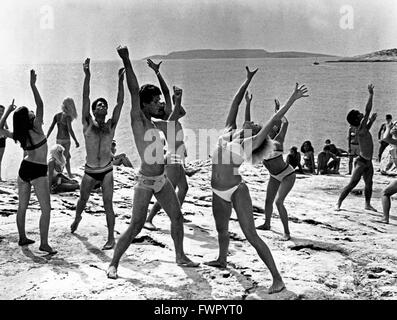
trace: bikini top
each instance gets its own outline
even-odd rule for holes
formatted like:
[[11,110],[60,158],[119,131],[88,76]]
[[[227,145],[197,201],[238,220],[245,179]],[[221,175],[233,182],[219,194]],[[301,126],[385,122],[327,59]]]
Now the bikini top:
[[224,139],[221,137],[218,142],[218,147],[220,148],[221,154],[222,159],[220,164],[229,164],[240,165],[244,162],[246,157],[244,151],[244,149],[241,144],[237,141],[233,141],[229,142]]
[[275,140],[273,140],[273,150],[269,153],[265,155],[264,160],[265,161],[269,161],[279,157],[283,155],[283,145],[279,142]]
[[26,146],[26,147],[22,149],[26,151],[31,151],[37,149],[47,143],[47,139],[45,137],[42,141],[36,144],[30,146]]

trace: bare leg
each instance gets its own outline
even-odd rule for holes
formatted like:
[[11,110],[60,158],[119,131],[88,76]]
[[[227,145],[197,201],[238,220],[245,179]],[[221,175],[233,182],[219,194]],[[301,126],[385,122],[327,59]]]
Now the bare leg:
[[40,234],[41,242],[39,250],[47,252],[50,254],[55,254],[58,252],[51,248],[48,243],[48,238],[50,219],[51,210],[49,185],[47,176],[43,177],[40,177],[36,179],[32,180],[32,184],[34,187],[35,193],[40,204],[42,214],[40,218]]
[[17,219],[16,219],[19,236],[19,240],[18,245],[22,246],[34,243],[35,241],[27,238],[25,230],[25,225],[26,211],[29,203],[31,192],[31,184],[24,181],[18,176],[17,183],[18,181],[18,195],[19,199],[17,215]]
[[80,222],[82,218],[81,216],[84,209],[89,198],[90,194],[91,191],[96,183],[96,180],[91,178],[86,174],[84,174],[84,175],[81,182],[80,191],[80,195],[76,208],[76,213],[74,221],[71,226],[71,233],[74,233],[77,229]]
[[1,176],[2,172],[1,169],[2,161],[5,149],[6,148],[0,148],[0,181],[2,181],[2,177]]
[[395,181],[391,183],[383,190],[382,198],[383,214],[383,219],[380,221],[387,224],[389,223],[389,215],[391,204],[391,199],[390,199],[393,194],[397,193],[397,181]]
[[176,264],[187,267],[196,267],[200,264],[192,262],[185,254],[183,248],[184,229],[183,224],[183,218],[179,202],[174,189],[172,185],[168,179],[161,191],[155,194],[155,196],[162,206],[169,217],[171,221],[171,235],[174,243],[176,255]]
[[340,208],[342,203],[347,196],[354,188],[359,182],[363,173],[365,168],[362,163],[363,162],[355,160],[355,163],[353,172],[349,184],[342,190],[335,208],[336,211],[340,211]]
[[219,251],[219,255],[217,259],[213,261],[206,262],[205,264],[214,267],[222,268],[226,268],[227,264],[227,258],[229,243],[229,232],[228,230],[229,226],[229,222],[232,209],[231,203],[224,200],[218,196],[213,192],[212,201],[212,209],[218,234]]
[[65,167],[68,174],[69,178],[73,178],[73,176],[71,172],[70,162],[70,158],[69,156],[66,160]]
[[278,180],[270,176],[267,187],[265,205],[265,222],[264,224],[257,227],[257,229],[264,230],[270,230],[271,226],[271,219],[273,211],[273,205],[280,183]]
[[286,241],[291,239],[290,233],[288,225],[288,214],[286,209],[284,205],[284,202],[286,197],[289,193],[294,185],[296,179],[296,175],[294,172],[293,174],[283,179],[279,188],[278,194],[276,199],[275,202],[279,212],[280,218],[282,222],[284,230],[284,235],[282,239],[282,240]]
[[102,185],[104,209],[105,209],[106,217],[108,232],[108,239],[102,249],[104,250],[108,250],[113,248],[115,244],[114,232],[115,220],[115,216],[113,208],[113,188],[114,184],[113,177],[113,172],[110,172],[104,177]]
[[254,222],[251,198],[247,187],[245,184],[241,184],[232,197],[233,205],[235,210],[242,230],[248,241],[256,250],[258,254],[269,270],[273,278],[273,283],[269,290],[270,294],[282,291],[286,287],[278,271],[270,250],[257,233]]
[[117,269],[121,258],[132,242],[134,238],[138,235],[142,228],[145,222],[147,213],[148,206],[153,193],[152,191],[141,188],[136,187],[134,190],[133,208],[132,213],[131,222],[129,226],[126,231],[122,234],[117,243],[114,252],[113,257],[108,269],[107,274],[108,278],[115,279],[117,278]]
[[373,177],[374,171],[373,166],[371,160],[370,167],[366,170],[364,171],[363,175],[363,179],[365,183],[365,209],[377,212],[377,210],[371,206],[372,189],[373,183]]

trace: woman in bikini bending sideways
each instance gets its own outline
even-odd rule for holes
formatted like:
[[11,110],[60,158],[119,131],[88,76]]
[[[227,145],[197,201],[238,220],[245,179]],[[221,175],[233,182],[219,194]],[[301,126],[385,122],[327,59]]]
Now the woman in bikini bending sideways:
[[226,267],[229,241],[228,227],[232,206],[235,210],[242,230],[247,239],[257,252],[270,271],[274,282],[269,289],[269,293],[275,293],[283,290],[285,285],[278,271],[269,248],[258,235],[255,228],[250,194],[246,185],[239,174],[238,169],[245,160],[254,163],[263,159],[264,155],[271,151],[271,144],[267,137],[273,126],[274,122],[281,119],[295,101],[304,95],[304,89],[297,87],[287,104],[268,121],[263,127],[251,122],[246,122],[241,130],[236,131],[236,118],[239,106],[246,90],[257,70],[251,72],[246,66],[247,74],[247,79],[241,87],[233,100],[226,123],[224,134],[220,137],[218,146],[213,155],[212,175],[211,184],[213,191],[213,212],[218,233],[219,249],[219,256],[217,260],[205,263],[210,266],[222,268]]
[[36,104],[36,114],[25,107],[19,107],[15,112],[13,116],[13,133],[3,129],[7,118],[17,107],[12,103],[9,107],[0,122],[0,129],[9,137],[19,142],[24,152],[24,158],[21,164],[17,181],[18,185],[18,190],[19,202],[17,214],[17,224],[19,235],[19,245],[22,246],[36,242],[27,238],[25,231],[25,217],[31,194],[31,186],[33,186],[41,208],[42,212],[39,225],[41,242],[39,250],[54,254],[58,252],[51,248],[48,243],[48,233],[49,229],[51,208],[50,203],[50,195],[49,184],[47,174],[47,140],[42,128],[43,122],[43,102],[36,86],[36,74],[34,70],[31,70],[30,77],[30,83]]
[[[294,168],[283,160],[283,146],[288,126],[288,120],[284,117],[282,117],[280,126],[273,136],[271,135],[273,146],[272,152],[264,157],[263,164],[269,172],[270,176],[267,187],[265,206],[265,223],[257,227],[257,229],[264,230],[270,230],[270,224],[273,211],[273,202],[276,204],[284,230],[284,235],[282,239],[286,241],[291,239],[288,223],[288,216],[287,211],[284,205],[284,201],[286,197],[291,190],[295,183],[296,175]],[[280,104],[278,100],[275,100],[276,104],[276,110],[279,110]],[[246,108],[250,108],[250,104],[247,100]],[[250,118],[246,116],[246,121],[250,121]],[[246,114],[250,115],[247,111]]]

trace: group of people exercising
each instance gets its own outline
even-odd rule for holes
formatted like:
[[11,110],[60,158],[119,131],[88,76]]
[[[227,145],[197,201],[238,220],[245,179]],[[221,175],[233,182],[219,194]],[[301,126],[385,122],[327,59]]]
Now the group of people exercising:
[[[183,267],[198,267],[200,263],[194,262],[187,257],[183,247],[184,231],[181,207],[184,201],[188,188],[184,166],[186,154],[182,125],[178,120],[187,113],[182,106],[182,89],[174,86],[172,95],[160,72],[161,62],[157,64],[148,58],[147,64],[156,74],[160,87],[150,84],[140,86],[134,72],[127,47],[118,46],[117,51],[124,65],[118,72],[118,91],[116,104],[111,117],[107,121],[108,103],[103,97],[90,102],[90,58],[86,59],[83,65],[84,74],[82,120],[86,151],[86,160],[74,220],[70,227],[72,233],[76,232],[91,191],[100,182],[106,216],[108,235],[103,250],[114,249],[114,254],[107,271],[107,277],[115,280],[120,259],[143,227],[155,231],[152,219],[162,207],[171,220],[171,234],[174,244],[177,264]],[[270,230],[274,203],[278,210],[284,231],[283,240],[291,239],[288,223],[288,215],[284,203],[286,197],[293,187],[296,179],[295,170],[283,158],[283,146],[289,123],[285,115],[297,100],[308,97],[308,88],[296,84],[291,96],[283,106],[276,100],[275,113],[267,122],[261,125],[251,120],[251,102],[253,97],[247,90],[258,69],[252,71],[246,66],[246,78],[234,97],[226,119],[225,128],[212,155],[212,209],[218,234],[219,250],[218,259],[204,263],[213,267],[223,268],[227,266],[229,239],[228,227],[232,209],[236,212],[242,231],[272,274],[273,281],[268,293],[280,292],[285,286],[269,248],[257,233],[256,229]],[[13,101],[0,119],[0,134],[19,142],[25,154],[19,170],[17,179],[19,199],[17,215],[17,223],[20,246],[34,243],[25,233],[25,217],[31,193],[32,184],[41,207],[40,228],[40,250],[52,254],[58,253],[48,243],[51,206],[47,159],[47,139],[56,123],[63,122],[78,147],[78,143],[71,127],[71,120],[77,116],[73,113],[66,118],[62,113],[56,115],[46,136],[42,130],[44,105],[36,85],[37,74],[31,69],[30,84],[36,104],[36,113],[25,107],[16,107]],[[124,102],[124,77],[131,97],[131,125],[135,143],[141,162],[134,189],[131,222],[116,243],[114,235],[115,217],[113,206],[113,163],[115,159],[111,147]],[[340,210],[342,202],[363,176],[365,183],[366,209],[373,209],[370,203],[373,171],[372,163],[373,143],[369,130],[377,115],[368,118],[372,108],[373,86],[369,85],[370,98],[364,114],[356,110],[349,111],[347,121],[358,128],[358,138],[360,146],[360,156],[356,159],[351,181],[339,198],[336,209]],[[252,203],[248,187],[239,173],[239,167],[245,162],[253,164],[263,163],[270,175],[267,187],[265,207],[265,223],[255,228]],[[66,154],[65,166],[70,177],[70,138],[57,137],[57,142]],[[240,104],[245,97],[246,103],[244,123],[239,129],[236,122]],[[397,144],[397,130],[388,127],[385,133],[385,141]],[[397,183],[393,183],[385,194],[385,204],[390,210],[390,195],[397,191]],[[13,133],[6,126],[6,120],[13,111]],[[154,194],[157,201],[147,217],[149,203]],[[160,132],[166,136],[167,150],[165,155]],[[51,153],[54,160],[53,171],[56,163],[56,149]],[[63,104],[67,110],[71,102],[65,100]],[[384,217],[384,222],[388,222],[388,212]],[[163,94],[164,102],[159,99]]]

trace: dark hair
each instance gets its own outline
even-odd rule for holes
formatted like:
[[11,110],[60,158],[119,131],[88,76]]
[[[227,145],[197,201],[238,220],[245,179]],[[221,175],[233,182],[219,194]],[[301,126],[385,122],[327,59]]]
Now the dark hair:
[[307,144],[308,144],[308,148],[309,150],[307,151],[310,151],[314,153],[314,149],[310,141],[306,141],[302,144],[301,148],[301,152],[303,153],[308,152],[304,150],[304,145]]
[[106,100],[107,99],[101,98],[96,99],[93,103],[92,102],[91,108],[93,112],[96,108],[97,103],[99,102],[103,102],[105,104],[106,108],[108,108],[108,104]]
[[112,140],[111,146],[116,146],[116,140]]
[[323,151],[330,151],[331,149],[329,145],[325,145],[323,149]]
[[17,109],[14,113],[13,118],[13,138],[15,142],[19,141],[24,150],[27,145],[27,139],[32,145],[32,141],[28,131],[33,129],[33,120],[29,119],[29,111],[27,107],[23,106]]
[[152,102],[154,97],[162,94],[160,90],[157,86],[150,84],[146,84],[142,86],[141,87],[139,91],[140,104],[141,110],[143,107],[143,103],[144,103],[148,104]]
[[325,144],[330,144],[331,143],[330,139],[326,139],[325,142]]
[[392,119],[392,115],[391,114],[387,114],[386,117],[386,119]]
[[0,105],[0,108],[4,109],[6,108],[2,105]]
[[290,148],[290,151],[293,151],[297,153],[298,151],[297,147],[295,146],[294,146]]
[[353,126],[357,126],[356,127],[360,125],[360,121],[359,117],[360,113],[358,110],[351,110],[348,114],[346,120],[347,118],[348,123]]

